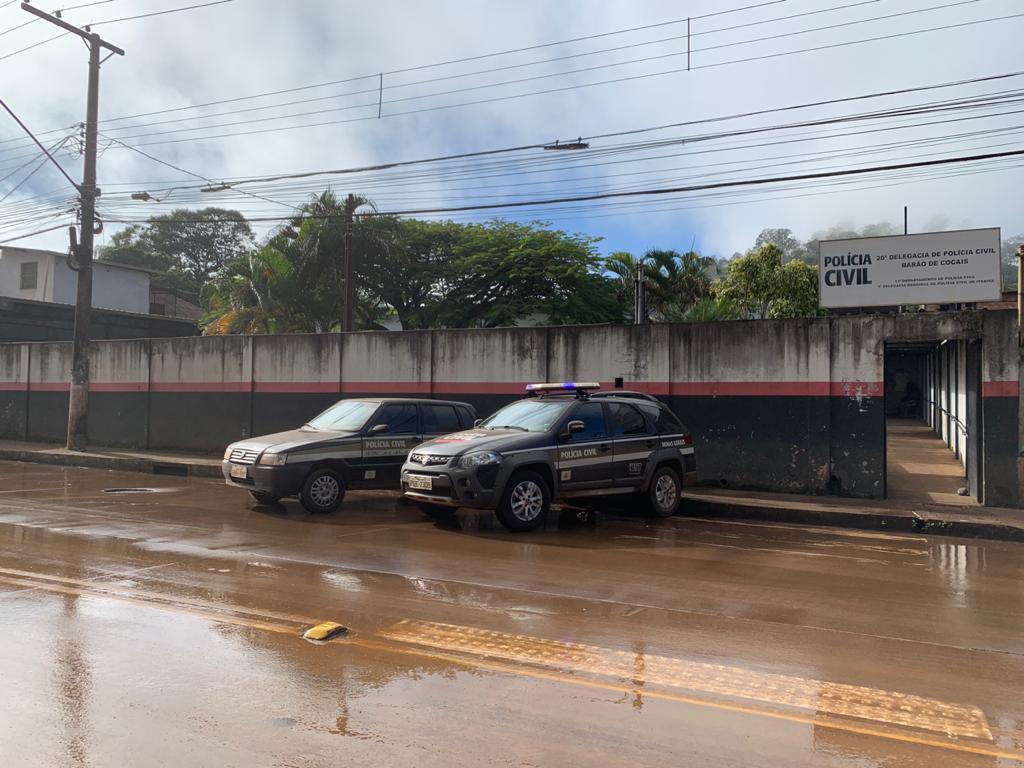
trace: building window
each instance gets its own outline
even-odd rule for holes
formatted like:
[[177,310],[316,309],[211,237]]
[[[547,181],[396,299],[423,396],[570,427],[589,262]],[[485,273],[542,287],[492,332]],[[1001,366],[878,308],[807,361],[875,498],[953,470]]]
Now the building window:
[[38,266],[38,262],[32,262],[22,262],[20,266],[20,287],[22,290],[37,289]]

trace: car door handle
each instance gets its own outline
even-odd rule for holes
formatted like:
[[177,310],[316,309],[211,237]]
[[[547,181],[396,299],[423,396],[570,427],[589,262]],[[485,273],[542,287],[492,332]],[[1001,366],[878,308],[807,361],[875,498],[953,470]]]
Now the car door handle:
[[606,453],[610,450],[610,446],[607,444],[601,444],[598,449],[601,453]]
[[649,448],[653,448],[657,446],[659,441],[656,439],[648,439],[646,442],[646,446]]

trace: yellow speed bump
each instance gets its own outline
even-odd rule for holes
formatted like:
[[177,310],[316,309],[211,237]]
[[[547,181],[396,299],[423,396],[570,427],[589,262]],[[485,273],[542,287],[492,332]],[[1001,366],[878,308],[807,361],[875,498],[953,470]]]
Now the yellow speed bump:
[[315,641],[327,641],[344,634],[348,632],[348,628],[335,622],[327,621],[314,626],[308,629],[303,635],[304,639]]

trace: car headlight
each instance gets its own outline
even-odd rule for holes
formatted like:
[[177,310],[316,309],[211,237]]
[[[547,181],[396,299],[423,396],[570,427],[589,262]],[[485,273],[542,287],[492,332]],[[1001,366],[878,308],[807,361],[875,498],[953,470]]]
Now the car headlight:
[[460,466],[468,468],[491,465],[496,465],[501,463],[502,459],[501,455],[493,451],[480,451],[463,455],[458,462]]
[[228,460],[230,459],[230,455],[233,449],[233,445],[228,445],[230,446],[227,446],[224,452],[223,458],[224,460]]
[[287,458],[287,453],[264,453],[260,458],[258,463],[261,465],[278,466],[286,464]]

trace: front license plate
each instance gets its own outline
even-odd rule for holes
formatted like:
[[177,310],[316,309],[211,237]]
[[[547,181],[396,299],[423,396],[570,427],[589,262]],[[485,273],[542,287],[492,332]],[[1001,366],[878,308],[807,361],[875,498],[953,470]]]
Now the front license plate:
[[231,465],[229,472],[231,477],[239,479],[247,479],[247,467],[243,465]]
[[429,476],[409,475],[407,477],[409,487],[412,489],[421,490],[432,490],[432,486],[433,478]]

